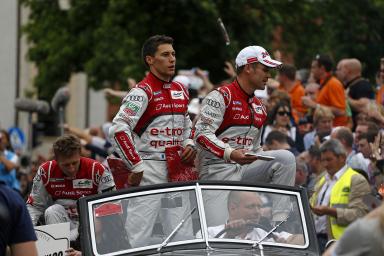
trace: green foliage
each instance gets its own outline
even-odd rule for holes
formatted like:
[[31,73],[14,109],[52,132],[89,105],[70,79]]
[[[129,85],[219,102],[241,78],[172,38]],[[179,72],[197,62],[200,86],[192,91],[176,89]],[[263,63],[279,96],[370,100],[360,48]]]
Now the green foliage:
[[[356,57],[365,64],[366,75],[372,78],[378,66],[379,58],[384,55],[383,45],[384,25],[384,3],[379,0],[360,0],[356,1],[336,0],[185,0],[72,0],[70,9],[66,11],[60,10],[56,0],[22,0],[23,4],[31,9],[29,22],[24,28],[31,46],[28,53],[29,59],[36,63],[39,71],[35,81],[40,97],[49,99],[57,89],[67,82],[73,72],[83,71],[87,73],[90,87],[101,89],[118,81],[124,85],[128,76],[138,80],[142,78],[145,70],[141,56],[141,46],[145,39],[154,34],[166,34],[174,37],[178,69],[187,69],[197,66],[210,71],[211,78],[215,83],[225,78],[223,64],[225,60],[234,59],[238,51],[245,46],[253,44],[261,45],[271,51],[277,49],[291,54],[297,67],[308,68],[311,60],[316,53],[327,53],[332,55],[335,60],[345,57]],[[217,22],[217,17],[221,17],[227,28],[232,44],[226,47]]]

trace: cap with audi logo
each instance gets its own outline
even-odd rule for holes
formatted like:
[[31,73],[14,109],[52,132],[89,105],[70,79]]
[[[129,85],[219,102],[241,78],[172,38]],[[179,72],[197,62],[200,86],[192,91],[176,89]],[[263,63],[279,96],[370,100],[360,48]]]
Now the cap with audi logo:
[[235,61],[236,63],[236,68],[238,68],[247,64],[255,63],[258,62],[266,66],[273,68],[275,68],[283,64],[282,63],[282,62],[275,60],[270,57],[270,55],[263,47],[259,46],[248,46],[241,50],[237,56]]

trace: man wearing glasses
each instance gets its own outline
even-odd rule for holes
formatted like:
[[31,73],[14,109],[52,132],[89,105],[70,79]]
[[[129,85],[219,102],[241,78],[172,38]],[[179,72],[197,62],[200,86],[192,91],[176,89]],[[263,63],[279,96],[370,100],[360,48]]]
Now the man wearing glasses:
[[[277,184],[294,185],[295,172],[296,168],[294,155],[286,150],[280,150],[263,152],[260,142],[262,128],[267,118],[267,112],[260,99],[254,96],[255,90],[264,90],[267,82],[271,76],[270,69],[279,67],[282,63],[272,59],[267,51],[259,46],[248,46],[239,52],[236,58],[236,78],[231,84],[220,87],[207,95],[202,104],[201,113],[196,125],[196,134],[195,139],[198,146],[198,167],[201,179],[210,180],[244,180],[251,183],[262,182]],[[226,199],[227,193],[212,193],[212,198],[206,198],[208,205],[212,211],[208,210],[207,213],[227,213],[226,209],[220,209],[220,204],[216,205],[214,202],[220,202],[219,198]],[[282,200],[274,200],[273,210],[274,220],[278,221],[285,217],[284,213],[288,207]],[[229,216],[220,216],[223,218],[207,218],[213,220],[210,226],[221,224]],[[258,153],[270,157],[269,161],[261,159],[253,153]]]

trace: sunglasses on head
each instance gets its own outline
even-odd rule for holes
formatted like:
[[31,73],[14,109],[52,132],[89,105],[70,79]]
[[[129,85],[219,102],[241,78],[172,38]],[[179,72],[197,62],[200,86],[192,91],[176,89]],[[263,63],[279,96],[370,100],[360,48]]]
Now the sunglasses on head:
[[289,116],[291,113],[288,111],[278,111],[277,114],[282,116],[285,115]]

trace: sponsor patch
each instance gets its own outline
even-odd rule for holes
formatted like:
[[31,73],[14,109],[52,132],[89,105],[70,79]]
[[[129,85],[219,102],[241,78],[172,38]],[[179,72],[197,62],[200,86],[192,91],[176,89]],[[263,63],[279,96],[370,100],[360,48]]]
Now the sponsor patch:
[[155,96],[160,95],[162,92],[161,91],[157,91],[152,94]]
[[92,188],[92,180],[86,179],[77,179],[73,180],[73,188]]
[[214,118],[218,118],[219,116],[219,114],[213,112],[208,110],[206,110],[201,114],[207,115]]
[[233,105],[242,105],[241,101],[233,101]]
[[221,105],[220,102],[216,101],[212,99],[207,99],[206,102],[206,104],[212,107],[216,108],[220,108]]
[[263,107],[261,105],[257,105],[254,103],[252,103],[252,106],[255,112],[255,113],[259,114],[263,114]]
[[129,115],[136,115],[140,108],[139,106],[131,102],[127,102],[124,108],[124,112],[128,114]]
[[139,95],[129,95],[128,97],[127,95],[127,100],[132,101],[142,102],[144,101],[144,97]]
[[172,99],[184,99],[184,95],[182,91],[175,91],[171,90],[171,95]]

